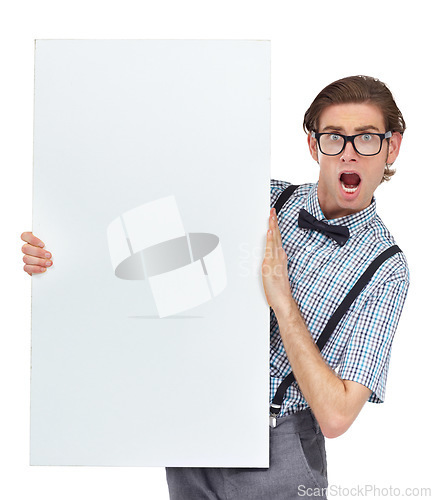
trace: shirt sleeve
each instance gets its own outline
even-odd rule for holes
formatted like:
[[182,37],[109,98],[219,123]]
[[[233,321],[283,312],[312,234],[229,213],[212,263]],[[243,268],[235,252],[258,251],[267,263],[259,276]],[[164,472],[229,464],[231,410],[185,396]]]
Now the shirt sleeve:
[[405,279],[401,278],[389,280],[380,286],[366,301],[360,312],[356,317],[353,324],[345,326],[353,329],[350,339],[344,351],[337,371],[341,379],[355,381],[371,389],[372,393],[368,401],[378,403],[384,402],[386,384],[392,343],[407,294],[409,283],[409,277],[407,273]]

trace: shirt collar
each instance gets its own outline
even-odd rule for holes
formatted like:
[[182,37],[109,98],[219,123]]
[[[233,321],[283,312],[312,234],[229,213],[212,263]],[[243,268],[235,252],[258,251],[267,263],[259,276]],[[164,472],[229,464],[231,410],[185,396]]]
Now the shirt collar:
[[303,207],[306,210],[318,220],[326,222],[333,225],[342,225],[348,227],[351,236],[368,224],[376,217],[376,203],[374,195],[371,204],[360,212],[334,219],[326,219],[321,209],[317,194],[318,182],[312,186],[312,188],[308,194]]

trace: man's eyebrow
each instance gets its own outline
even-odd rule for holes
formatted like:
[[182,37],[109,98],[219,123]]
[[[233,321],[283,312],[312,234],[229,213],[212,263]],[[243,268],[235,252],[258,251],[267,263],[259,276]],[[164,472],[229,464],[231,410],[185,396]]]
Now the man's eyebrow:
[[335,131],[343,131],[343,127],[341,127],[329,125],[330,126],[327,126],[322,129],[324,132],[328,130]]
[[379,128],[375,126],[371,125],[367,125],[367,126],[356,127],[355,130],[356,131],[360,132],[365,131],[374,130],[379,132]]

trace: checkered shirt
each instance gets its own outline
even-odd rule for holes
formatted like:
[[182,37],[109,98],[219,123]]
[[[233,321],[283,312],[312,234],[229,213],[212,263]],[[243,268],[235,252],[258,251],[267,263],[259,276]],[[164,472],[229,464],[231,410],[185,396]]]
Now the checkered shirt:
[[[395,243],[393,238],[377,214],[375,197],[369,206],[360,212],[336,219],[327,220],[321,210],[317,195],[317,184],[305,184],[296,189],[279,213],[278,220],[283,245],[288,257],[287,269],[292,293],[310,333],[316,342],[330,317],[360,276],[377,256]],[[405,256],[400,252],[384,262],[342,318],[321,352],[325,361],[343,379],[355,381],[371,389],[370,402],[383,403],[392,342],[409,286],[409,272]],[[274,312],[270,308],[270,403],[280,383],[292,371],[280,335],[278,323]],[[319,220],[348,227],[351,235],[344,246],[340,246],[332,239],[316,231],[298,228],[298,214],[302,207]],[[286,392],[280,415],[295,413],[309,407],[295,380]],[[277,198],[290,183],[279,180],[271,180],[271,207],[275,204]]]

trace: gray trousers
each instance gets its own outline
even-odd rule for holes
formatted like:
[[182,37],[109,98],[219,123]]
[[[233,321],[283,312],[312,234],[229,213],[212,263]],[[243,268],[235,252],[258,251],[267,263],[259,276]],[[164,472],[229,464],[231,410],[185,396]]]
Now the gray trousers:
[[325,491],[328,485],[327,476],[327,466],[324,437],[315,418],[310,409],[279,418],[277,428],[270,428],[270,468],[188,468],[166,467],[166,475],[171,500],[287,500],[303,498],[326,498]]

